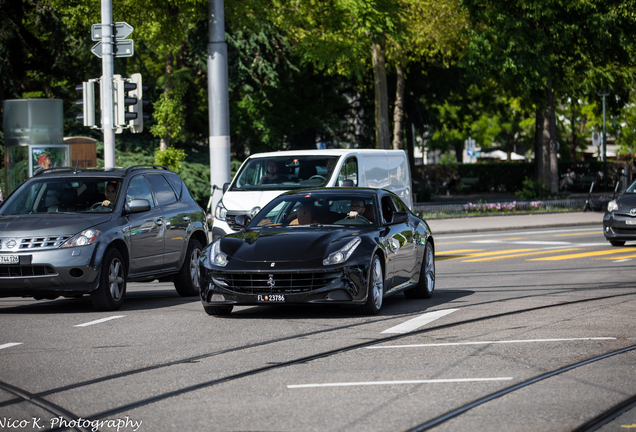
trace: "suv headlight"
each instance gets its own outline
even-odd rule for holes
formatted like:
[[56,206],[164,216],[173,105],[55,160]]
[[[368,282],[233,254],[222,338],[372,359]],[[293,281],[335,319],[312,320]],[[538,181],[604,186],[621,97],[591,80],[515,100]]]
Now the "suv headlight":
[[608,203],[608,207],[607,208],[608,212],[612,212],[613,211],[618,210],[618,205],[616,201],[614,200],[613,200]]
[[222,221],[226,221],[227,210],[224,206],[222,201],[219,201],[216,207],[215,212],[215,218],[218,220]]
[[343,247],[337,251],[330,254],[327,258],[323,260],[323,265],[328,265],[339,264],[345,262],[351,255],[361,242],[360,237],[356,237],[349,242]]
[[70,247],[85,246],[93,244],[96,240],[101,231],[93,229],[87,229],[70,238],[66,242],[61,245],[62,248],[66,247]]
[[223,267],[227,265],[228,261],[227,259],[227,255],[220,251],[220,240],[216,240],[211,247],[209,260],[211,265]]

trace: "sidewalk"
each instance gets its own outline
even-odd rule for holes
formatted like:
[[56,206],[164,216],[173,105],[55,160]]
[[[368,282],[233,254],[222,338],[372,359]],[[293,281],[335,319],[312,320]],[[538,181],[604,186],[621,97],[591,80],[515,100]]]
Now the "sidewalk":
[[432,230],[433,235],[490,231],[510,230],[530,228],[538,228],[571,227],[585,225],[597,225],[601,231],[604,212],[571,212],[567,213],[546,213],[536,214],[514,215],[479,216],[431,219],[426,220]]

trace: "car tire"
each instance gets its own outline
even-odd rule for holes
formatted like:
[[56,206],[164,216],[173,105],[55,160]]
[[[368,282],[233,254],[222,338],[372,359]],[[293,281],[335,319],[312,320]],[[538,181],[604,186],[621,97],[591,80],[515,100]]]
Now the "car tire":
[[202,248],[201,243],[195,239],[191,239],[188,245],[187,252],[182,267],[179,272],[175,277],[174,281],[174,285],[179,295],[185,297],[198,295],[200,288],[200,277],[199,260]]
[[381,260],[379,256],[374,254],[369,272],[367,295],[367,299],[365,303],[362,307],[362,313],[366,315],[375,315],[379,313],[383,302],[384,292],[384,272]]
[[220,316],[232,314],[231,313],[234,307],[231,305],[227,306],[203,306],[204,309],[207,314],[211,316]]
[[91,299],[95,308],[100,311],[114,311],[120,309],[124,302],[126,287],[126,270],[123,258],[120,252],[113,247],[109,247],[106,251],[103,258],[101,266],[100,278],[98,288],[90,293]]
[[424,255],[420,275],[420,279],[417,286],[404,292],[405,296],[410,299],[429,299],[433,294],[435,283],[435,262],[433,244],[429,241],[427,241],[425,247]]
[[624,246],[625,242],[625,241],[610,240],[610,244],[613,246],[618,247]]

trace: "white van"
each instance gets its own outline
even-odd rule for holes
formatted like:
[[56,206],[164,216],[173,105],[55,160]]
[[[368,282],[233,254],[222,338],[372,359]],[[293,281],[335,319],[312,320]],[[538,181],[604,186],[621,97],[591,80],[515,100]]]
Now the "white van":
[[264,206],[283,192],[290,190],[320,187],[367,187],[388,189],[397,194],[410,209],[412,205],[412,191],[411,178],[407,154],[402,150],[385,150],[359,149],[357,150],[311,150],[285,151],[255,154],[245,160],[231,183],[224,184],[224,195],[216,206],[213,233],[214,239],[237,231],[236,216],[243,214],[254,216]]

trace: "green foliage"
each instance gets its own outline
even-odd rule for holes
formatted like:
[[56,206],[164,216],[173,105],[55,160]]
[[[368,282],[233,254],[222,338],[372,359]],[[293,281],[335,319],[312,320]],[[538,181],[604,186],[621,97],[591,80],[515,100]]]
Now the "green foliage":
[[452,167],[455,167],[457,164],[457,160],[456,156],[452,153],[451,152],[447,152],[442,154],[439,161],[440,165],[444,165]]
[[167,167],[178,174],[182,174],[182,161],[184,161],[186,157],[186,154],[184,150],[175,148],[172,145],[165,150],[157,150],[155,153],[155,164],[162,165]]
[[184,96],[188,85],[183,81],[171,76],[167,79],[173,81],[169,88],[160,95],[158,100],[153,105],[154,110],[153,117],[156,123],[150,129],[151,134],[157,137],[169,137],[171,141],[185,141],[184,124],[185,126],[185,105]]
[[541,181],[530,177],[526,177],[523,182],[521,190],[516,193],[519,198],[523,200],[529,200],[541,198],[548,196],[551,190]]

